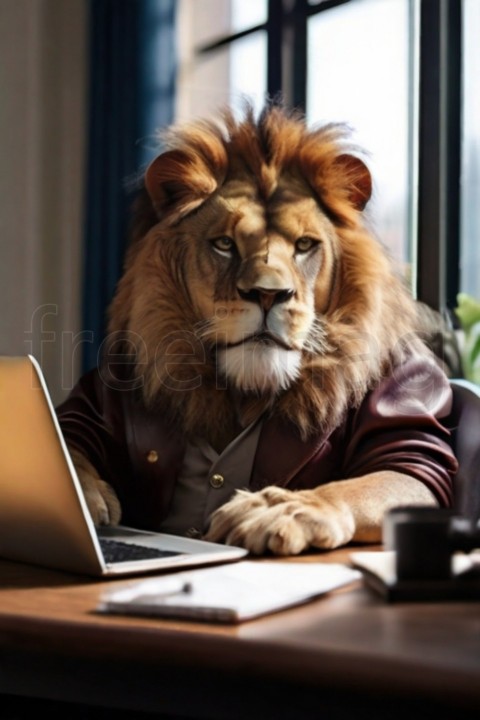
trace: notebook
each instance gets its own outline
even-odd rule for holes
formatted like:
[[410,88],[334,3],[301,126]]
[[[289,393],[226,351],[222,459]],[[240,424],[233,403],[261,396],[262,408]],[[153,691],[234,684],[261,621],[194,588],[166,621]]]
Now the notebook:
[[[101,577],[114,577],[216,563],[225,563],[239,560],[247,554],[245,549],[160,533],[153,533],[123,526],[96,528],[90,516],[74,466],[67,449],[41,369],[35,358],[30,355],[23,357],[0,357],[0,557],[80,574]],[[111,558],[112,546],[117,551],[119,546],[128,557],[116,561]]]
[[343,564],[315,562],[308,563],[262,559],[252,561],[244,560],[238,563],[177,573],[169,576],[136,580],[110,586],[101,596],[97,611],[101,613],[107,613],[225,623],[236,623],[310,602],[332,591],[360,580],[362,573]]
[[471,600],[478,601],[480,597],[480,551],[476,550],[469,554],[465,554],[460,552],[452,554],[451,563],[451,577],[444,579],[429,579],[420,577],[413,579],[398,579],[396,568],[396,552],[391,550],[380,552],[353,552],[350,557],[352,565],[363,573],[365,585],[380,595],[388,602],[418,601],[436,601]]

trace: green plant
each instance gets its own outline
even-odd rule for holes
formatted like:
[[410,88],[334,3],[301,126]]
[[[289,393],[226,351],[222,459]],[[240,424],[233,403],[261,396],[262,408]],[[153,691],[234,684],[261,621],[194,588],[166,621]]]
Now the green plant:
[[457,306],[455,309],[455,313],[459,320],[463,334],[463,338],[461,342],[462,359],[464,374],[466,378],[480,385],[480,301],[465,293],[460,293],[457,297]]

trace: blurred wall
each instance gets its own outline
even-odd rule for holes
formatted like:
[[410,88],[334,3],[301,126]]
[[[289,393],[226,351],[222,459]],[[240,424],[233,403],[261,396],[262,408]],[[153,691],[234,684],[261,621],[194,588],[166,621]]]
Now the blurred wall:
[[87,27],[87,0],[0,0],[0,354],[11,355],[33,353],[42,365],[55,403],[64,397],[78,375],[80,364],[80,300],[82,273],[82,254],[84,171],[86,131]]

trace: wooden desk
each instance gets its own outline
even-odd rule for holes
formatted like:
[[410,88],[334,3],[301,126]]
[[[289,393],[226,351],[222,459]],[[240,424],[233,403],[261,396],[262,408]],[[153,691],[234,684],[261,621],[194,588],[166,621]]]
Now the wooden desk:
[[[105,584],[29,566],[0,561],[0,693],[132,710],[128,717],[139,718],[143,710],[179,717],[235,720],[321,718],[400,718],[427,710],[430,718],[438,707],[439,716],[466,717],[480,707],[480,603],[454,603],[386,605],[359,582],[313,603],[235,626],[101,616],[93,612]],[[302,557],[301,562],[348,560],[348,550]],[[67,719],[77,715],[63,713]]]

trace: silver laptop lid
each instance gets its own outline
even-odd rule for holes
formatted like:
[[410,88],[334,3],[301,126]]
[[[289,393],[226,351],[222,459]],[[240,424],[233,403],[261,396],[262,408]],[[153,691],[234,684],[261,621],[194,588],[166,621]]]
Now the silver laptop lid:
[[65,445],[40,367],[32,356],[24,357],[0,357],[0,556],[12,560],[33,563],[84,574],[101,575],[105,569],[94,526],[87,508],[76,472]]

